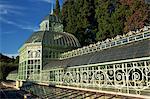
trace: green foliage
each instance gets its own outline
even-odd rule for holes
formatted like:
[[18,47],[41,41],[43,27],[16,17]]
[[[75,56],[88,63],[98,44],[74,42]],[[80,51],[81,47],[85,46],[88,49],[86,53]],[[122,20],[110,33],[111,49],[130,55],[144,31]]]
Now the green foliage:
[[16,59],[10,58],[0,53],[0,62],[13,63],[15,60]]
[[[95,38],[98,42],[98,40],[105,40],[105,39],[114,37],[117,35],[122,35],[123,33],[127,33],[128,31],[137,29],[142,27],[150,22],[149,18],[150,14],[148,12],[148,4],[145,3],[144,0],[67,0],[63,5],[62,13],[63,13],[62,19],[63,21],[64,27],[64,31],[71,33],[73,33],[79,40],[82,46],[90,44],[95,42]],[[91,30],[88,33],[87,30]]]
[[64,27],[64,31],[75,34],[75,32],[77,29],[76,25],[77,26],[76,20],[77,22],[76,16],[77,16],[75,8],[76,6],[74,4],[74,0],[71,0],[67,2],[63,5],[62,13],[63,11],[63,17],[62,18]]
[[16,70],[17,69],[19,65],[18,66],[19,60],[19,56],[16,57],[16,59],[7,57],[8,56],[5,56],[0,53],[0,80],[6,80],[6,78],[10,72]]
[[116,36],[117,35],[123,35],[121,34],[126,33],[131,30],[135,30],[143,27],[148,20],[148,9],[147,4],[145,4],[144,0],[114,0],[113,2],[109,0],[96,0],[96,13],[95,15],[97,19],[98,23],[98,27],[97,40],[105,40],[107,38],[111,38]]
[[56,7],[54,12],[56,16],[59,16],[60,14],[60,7],[59,0],[56,0]]
[[6,78],[10,72],[15,70],[18,69],[18,64],[10,63],[6,63],[0,62],[0,80],[6,80]]
[[[95,42],[95,37],[94,39],[93,36],[94,34],[94,38],[95,36],[94,32],[96,32],[96,20],[94,18],[95,13],[94,8],[94,1],[92,0],[70,0],[66,2],[65,3],[63,6],[63,17],[64,31],[74,34],[79,40],[82,46],[85,45],[89,45],[87,44]],[[87,30],[90,30],[91,33],[87,32]],[[91,36],[92,38],[90,38]]]
[[17,56],[14,62],[16,64],[20,63],[19,62],[19,56]]
[[120,2],[125,8],[127,5],[127,9],[126,9],[128,12],[128,14],[126,14],[126,20],[124,30],[124,32],[127,32],[131,30],[135,30],[141,28],[145,25],[146,25],[146,23],[149,19],[148,15],[148,11],[149,7],[148,9],[148,4],[145,3],[145,0],[132,0],[128,1],[124,0],[120,0]]
[[122,7],[118,2],[114,1],[113,2],[108,0],[97,0],[96,3],[96,10],[95,8],[96,12],[95,17],[97,18],[98,26],[98,32],[96,36],[97,40],[105,40],[105,39],[114,37],[119,34],[122,34],[123,32],[124,23],[125,19],[124,20],[125,14],[124,16],[125,10],[126,9]]
[[112,28],[110,23],[110,19],[109,15],[108,10],[110,3],[110,1],[97,0],[96,3],[96,10],[95,8],[96,14],[95,15],[97,19],[98,25],[98,33],[96,34],[96,38],[97,40],[101,40],[106,39],[109,35],[110,32]]

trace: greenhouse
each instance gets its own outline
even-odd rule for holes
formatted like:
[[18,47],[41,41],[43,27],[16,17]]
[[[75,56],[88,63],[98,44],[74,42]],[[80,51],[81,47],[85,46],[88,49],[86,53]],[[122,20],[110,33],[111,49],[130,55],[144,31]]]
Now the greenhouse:
[[[38,81],[40,82],[42,78],[42,74],[43,70],[49,70],[53,68],[57,68],[61,67],[66,68],[66,67],[79,66],[104,62],[116,61],[118,60],[131,59],[150,56],[149,50],[150,48],[150,42],[148,38],[150,37],[150,32],[149,27],[145,27],[138,32],[140,33],[131,32],[131,31],[125,35],[121,36],[117,36],[116,38],[112,39],[108,39],[104,41],[89,45],[90,46],[85,46],[81,48],[80,44],[76,37],[69,33],[63,32],[63,26],[61,21],[57,16],[49,14],[49,15],[44,18],[40,24],[40,28],[39,31],[33,33],[31,36],[24,44],[19,50],[19,54],[20,58],[19,62],[19,66],[18,75],[16,72],[18,71],[13,71],[13,72],[9,74],[8,78],[21,80],[24,81],[29,80]],[[48,75],[47,73],[46,78],[49,78]],[[49,79],[44,79],[47,80]]]
[[138,92],[143,94],[148,93],[150,85],[150,53],[150,27],[148,26],[136,31],[131,31],[124,35],[119,35],[114,38],[92,44],[88,46],[81,47],[81,46],[77,38],[73,35],[69,33],[64,32],[62,23],[60,19],[54,15],[50,14],[44,18],[41,23],[39,31],[33,33],[31,36],[23,45],[19,50],[19,67],[18,71],[13,71],[8,75],[7,79],[14,80],[21,82],[28,81],[36,83],[40,83],[56,85],[69,86],[84,88],[110,90],[114,89],[121,90],[125,93],[129,93],[130,92],[138,94]]
[[76,49],[80,47],[80,44],[76,37],[71,34],[64,32],[63,31],[63,26],[60,20],[57,16],[51,15],[47,15],[43,20],[40,25],[40,30],[36,32],[34,32],[31,36],[19,50],[19,57],[20,55],[19,65],[18,76],[12,72],[14,74],[13,77],[14,79],[16,75],[18,80],[33,80],[37,81],[40,80],[41,74],[42,69],[43,71],[43,66],[49,63],[49,61],[54,61],[59,60],[60,55],[64,52],[70,51],[71,50]]
[[[144,26],[140,29],[139,29],[125,33],[117,33],[117,36],[112,38],[108,38],[102,41],[99,41],[96,43],[85,46],[81,46],[80,42],[73,34],[65,32],[64,26],[67,24],[72,27],[68,29],[74,29],[75,25],[71,26],[70,22],[61,20],[60,16],[53,12],[54,9],[52,8],[51,14],[49,14],[43,18],[39,25],[39,30],[33,33],[25,42],[18,51],[19,53],[19,66],[18,70],[10,72],[6,79],[15,81],[16,85],[14,87],[17,89],[25,91],[45,99],[51,96],[51,98],[64,99],[75,99],[79,96],[84,99],[85,96],[91,99],[99,99],[98,97],[106,96],[110,96],[110,99],[120,96],[128,99],[132,97],[134,98],[138,97],[138,99],[150,99],[145,97],[150,97],[150,26]],[[68,14],[73,10],[68,9]],[[85,28],[86,32],[91,29]],[[87,94],[87,92],[92,92],[91,94]],[[96,21],[92,19],[93,23]],[[87,35],[83,37],[88,38]],[[110,35],[114,32],[107,34]],[[121,29],[120,27],[115,29]],[[78,21],[82,21],[83,17],[82,19]],[[79,35],[76,36],[80,37]],[[85,23],[83,19],[84,24]],[[124,34],[120,35],[119,34]]]

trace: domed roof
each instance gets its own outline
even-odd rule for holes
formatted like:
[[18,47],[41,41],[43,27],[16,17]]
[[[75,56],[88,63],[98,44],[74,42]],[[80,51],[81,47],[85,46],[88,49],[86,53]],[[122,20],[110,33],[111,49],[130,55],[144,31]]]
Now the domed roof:
[[80,47],[80,44],[76,37],[71,34],[65,32],[61,32],[47,31],[37,31],[39,32],[34,32],[30,38],[25,42],[28,43],[32,43],[41,42],[43,45],[48,46],[63,47],[68,47],[75,48]]
[[25,43],[31,43],[42,42],[43,37],[44,33],[44,31],[37,31],[36,33],[35,31]]

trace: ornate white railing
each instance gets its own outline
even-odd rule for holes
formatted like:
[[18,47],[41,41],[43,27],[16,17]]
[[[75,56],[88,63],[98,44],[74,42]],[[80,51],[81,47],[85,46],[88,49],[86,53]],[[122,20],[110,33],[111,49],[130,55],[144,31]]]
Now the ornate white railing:
[[118,36],[113,39],[108,39],[104,41],[100,42],[95,43],[97,44],[92,44],[88,46],[74,50],[66,52],[61,54],[60,59],[65,59],[73,57],[82,55],[90,53],[99,51],[113,47],[122,45],[138,41],[150,38],[150,27],[145,27],[145,28],[139,31],[135,32],[132,31],[131,33],[131,31],[125,35],[121,36]]
[[48,70],[43,70],[42,73],[42,82],[44,83],[48,83],[58,85],[69,86],[79,88],[83,88],[94,89],[104,91],[118,92],[130,94],[137,94],[141,95],[150,96],[150,57],[146,57],[144,58],[133,59],[118,61],[95,64],[80,66],[71,67],[54,69]]

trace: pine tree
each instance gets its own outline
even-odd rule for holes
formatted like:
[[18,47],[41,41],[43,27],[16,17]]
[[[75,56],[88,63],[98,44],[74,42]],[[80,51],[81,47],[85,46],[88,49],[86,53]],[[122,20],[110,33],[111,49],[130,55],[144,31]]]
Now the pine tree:
[[[139,28],[143,27],[146,24],[148,24],[150,14],[148,14],[148,9],[147,4],[145,4],[144,0],[67,0],[63,5],[63,19],[64,29],[66,32],[73,33],[79,40],[82,46],[90,44],[95,42],[95,39],[98,40],[105,40],[105,39],[114,37],[117,35],[121,35],[125,32]],[[96,33],[96,37],[95,36],[95,32]]]
[[79,40],[82,46],[87,45],[89,45],[91,43],[95,43],[95,35],[97,31],[97,22],[95,18],[95,12],[94,8],[95,10],[94,0],[70,0],[66,1],[63,5],[63,19],[64,31],[71,33],[73,33]]
[[96,0],[96,10],[95,8],[96,14],[95,15],[97,19],[98,25],[98,31],[96,35],[96,39],[99,40],[103,40],[109,37],[110,37],[110,32],[112,32],[113,31],[110,18],[109,7],[111,3],[110,1],[106,0]]
[[62,10],[63,14],[62,18],[64,27],[64,31],[74,34],[75,34],[76,30],[76,19],[77,21],[76,16],[77,16],[74,3],[74,0],[68,0],[70,1],[66,1],[63,5],[63,6]]
[[56,0],[56,6],[55,11],[55,15],[58,16],[60,15],[60,7],[59,0]]
[[124,26],[125,18],[126,9],[116,0],[110,1],[112,0],[96,0],[95,4],[96,6],[95,12],[96,11],[95,17],[97,18],[98,26],[98,32],[96,34],[96,39],[99,40],[106,40],[104,39],[115,37],[116,35],[120,35],[121,34],[122,36]]
[[114,10],[111,14],[110,21],[111,19],[111,24],[113,29],[114,30],[110,31],[110,38],[114,37],[118,35],[123,35],[123,31],[125,19],[126,8],[125,8],[121,5],[119,4],[121,3],[119,3],[115,1],[114,0],[114,4],[113,7],[114,5]]

